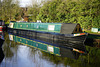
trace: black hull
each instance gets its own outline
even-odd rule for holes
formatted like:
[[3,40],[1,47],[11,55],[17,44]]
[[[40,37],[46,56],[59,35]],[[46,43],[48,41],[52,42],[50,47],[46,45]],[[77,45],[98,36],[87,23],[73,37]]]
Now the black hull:
[[[71,46],[76,44],[80,45],[84,44],[85,38],[86,40],[86,35],[78,36],[70,36],[58,35],[50,33],[47,33],[43,32],[45,33],[41,32],[43,33],[40,32],[28,30],[16,29],[8,28],[8,32],[13,34],[16,35],[24,36],[32,39],[32,38],[35,39],[39,39],[40,40],[44,38],[48,41],[50,42],[50,39],[52,43],[53,42],[55,43],[55,42],[59,44],[60,46],[60,44],[63,45],[61,44],[66,45],[70,45]],[[52,41],[52,40],[53,40],[53,41]]]

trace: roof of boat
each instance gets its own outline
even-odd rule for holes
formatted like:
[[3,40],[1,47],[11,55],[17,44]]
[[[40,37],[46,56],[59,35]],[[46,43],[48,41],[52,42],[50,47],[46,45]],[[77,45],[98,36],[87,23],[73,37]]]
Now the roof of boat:
[[61,33],[64,34],[72,34],[78,24],[74,23],[64,23],[63,25],[62,23]]

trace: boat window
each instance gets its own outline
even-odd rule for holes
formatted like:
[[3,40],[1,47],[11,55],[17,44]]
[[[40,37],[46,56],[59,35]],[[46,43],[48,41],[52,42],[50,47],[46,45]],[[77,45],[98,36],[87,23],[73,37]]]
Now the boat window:
[[75,32],[77,32],[77,28],[76,27]]
[[79,32],[81,32],[81,28],[79,28]]

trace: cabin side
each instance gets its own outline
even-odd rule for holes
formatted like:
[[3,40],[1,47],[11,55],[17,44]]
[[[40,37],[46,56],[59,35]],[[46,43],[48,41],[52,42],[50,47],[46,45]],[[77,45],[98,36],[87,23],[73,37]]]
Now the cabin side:
[[60,33],[61,27],[62,24],[60,23],[35,23],[31,22],[33,23],[21,22],[10,22],[9,27],[10,28],[18,29],[31,30],[38,31],[47,32],[51,32]]

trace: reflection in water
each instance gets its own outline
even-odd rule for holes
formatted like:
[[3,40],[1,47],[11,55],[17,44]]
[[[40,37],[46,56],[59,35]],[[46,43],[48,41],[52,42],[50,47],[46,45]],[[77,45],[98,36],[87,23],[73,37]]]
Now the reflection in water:
[[3,32],[1,32],[0,35],[0,64],[4,58],[4,54],[2,50],[2,46],[4,41],[3,34]]
[[[69,58],[77,59],[79,57],[79,53],[85,53],[84,51],[78,50],[78,48],[79,46],[78,45],[76,50],[75,48],[71,46],[71,47],[68,47],[68,46],[61,46],[61,45],[58,45],[58,43],[54,44],[53,43],[46,42],[47,40],[43,38],[41,40],[40,39],[38,40],[37,39],[26,38],[27,37],[15,36],[15,35],[9,34],[9,38],[10,40],[27,45],[27,46],[30,46],[41,50],[50,53],[50,54],[54,54],[58,56],[69,57]],[[80,45],[81,47],[85,47]],[[83,50],[85,50],[85,48]],[[41,40],[43,40],[41,41]],[[80,49],[80,48],[79,49]]]
[[0,49],[2,47],[4,40],[0,38]]
[[[53,45],[52,44],[48,43],[49,44],[49,47],[48,48],[52,50],[50,52],[46,52],[50,50],[45,51],[41,50],[43,51],[37,49],[37,48],[33,47],[35,48],[31,47],[25,46],[25,44],[23,43],[24,45],[21,44],[21,42],[20,43],[16,43],[18,42],[19,39],[20,42],[21,41],[24,40],[22,38],[23,37],[16,36],[20,38],[18,38],[17,42],[11,41],[10,42],[9,37],[6,33],[5,37],[5,41],[2,48],[4,52],[5,56],[5,57],[2,62],[1,61],[0,67],[99,67],[100,65],[100,50],[99,48],[89,47],[91,46],[86,46],[86,51],[87,49],[88,53],[89,54],[79,55],[83,53],[81,53],[74,51],[71,49],[73,47],[68,48],[70,47],[67,48],[67,46],[64,47],[60,46],[62,45],[58,46],[55,44]],[[34,45],[40,46],[39,45],[40,42],[41,41],[39,40],[35,41],[37,40],[35,40]],[[55,49],[57,47],[59,47],[60,51],[59,49],[58,52],[56,52],[54,51]],[[43,42],[45,41],[41,42],[42,46],[43,44],[44,43],[48,44],[45,42]],[[28,41],[24,41],[22,42],[24,42],[28,43]],[[54,54],[51,52],[53,51],[55,52],[54,53]],[[54,47],[54,50],[52,48],[52,46]],[[28,38],[23,38],[26,39]],[[75,58],[73,59],[70,58]],[[29,38],[28,40],[30,40]],[[39,41],[38,43],[37,41],[38,41]],[[51,46],[50,48],[50,44]],[[39,48],[41,47],[37,47]],[[57,54],[59,55],[56,55]],[[65,57],[62,57],[63,56]],[[21,38],[21,40],[20,39]]]
[[2,50],[2,48],[0,48],[0,64],[4,58],[4,54]]
[[0,49],[2,47],[4,40],[4,33],[2,32],[0,32]]

